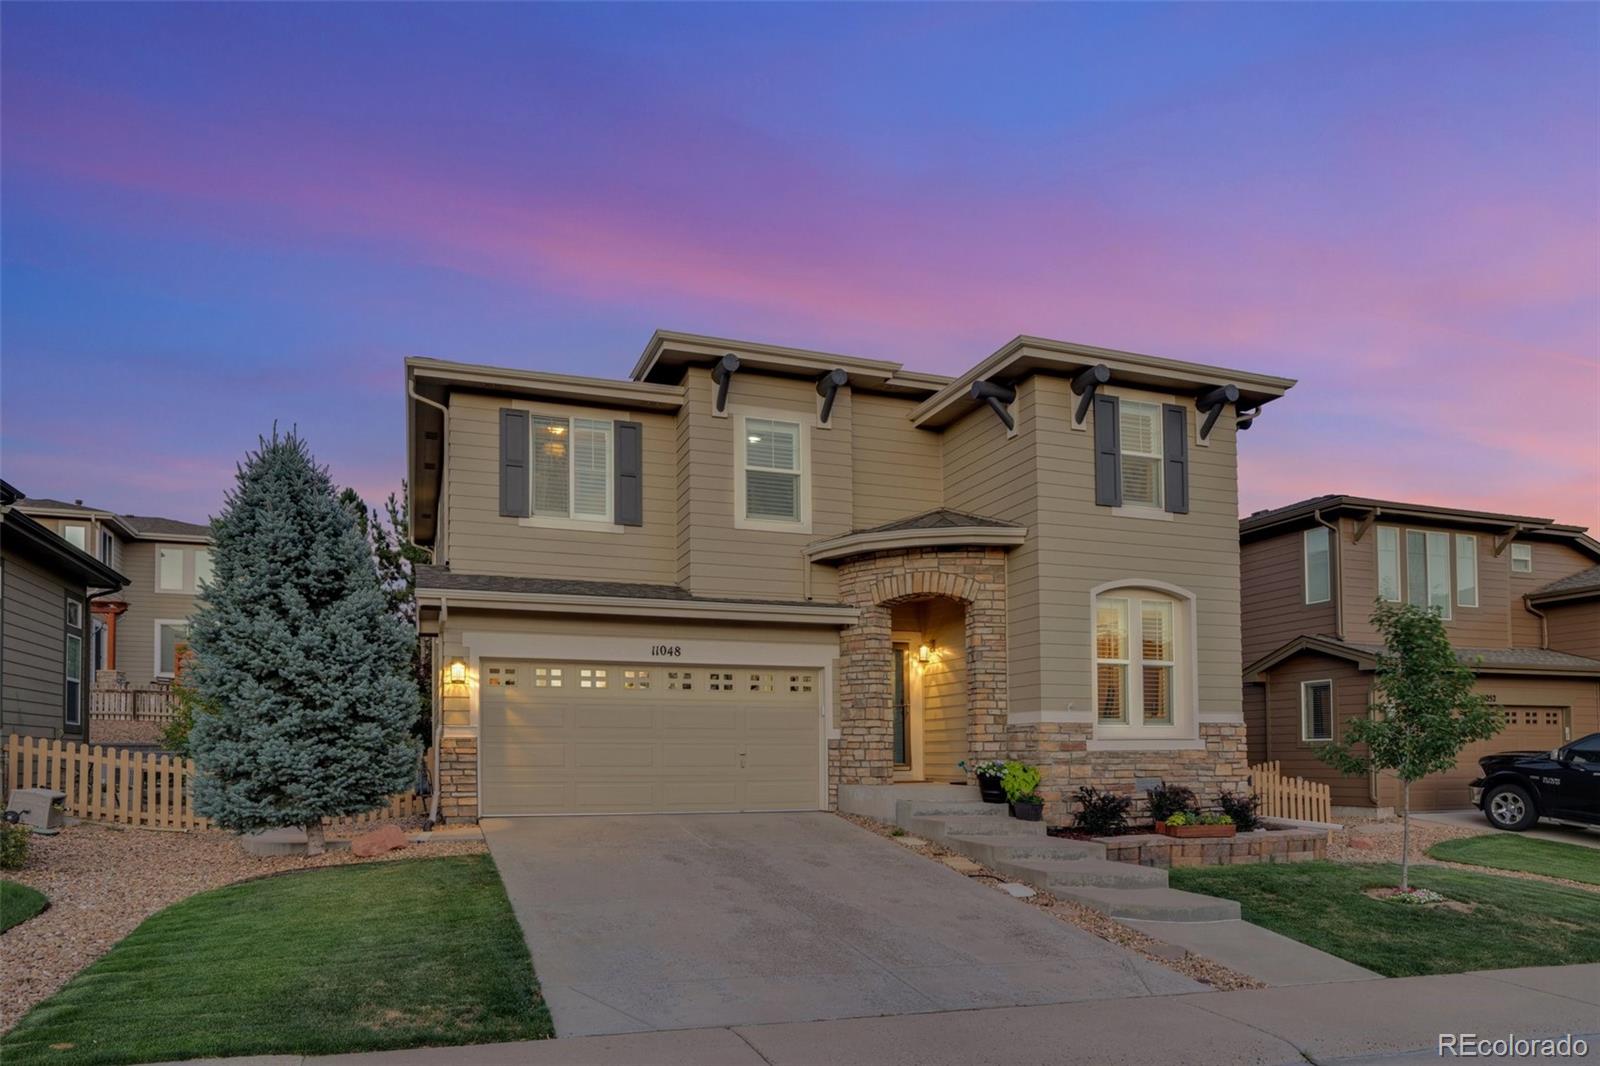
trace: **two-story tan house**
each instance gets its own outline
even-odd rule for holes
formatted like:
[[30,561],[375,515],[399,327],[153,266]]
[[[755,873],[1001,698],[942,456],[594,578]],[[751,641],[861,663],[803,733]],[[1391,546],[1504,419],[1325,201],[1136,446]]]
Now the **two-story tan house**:
[[18,509],[71,544],[128,577],[127,586],[117,593],[92,601],[89,646],[95,683],[144,688],[173,679],[187,650],[187,620],[195,609],[200,583],[210,578],[212,566],[208,526],[168,518],[119,514],[84,504],[82,500],[21,499]]
[[1395,808],[1399,787],[1391,776],[1353,777],[1338,774],[1317,757],[1317,747],[1339,738],[1350,719],[1368,715],[1375,658],[1383,643],[1370,618],[1379,602],[1408,602],[1437,609],[1462,660],[1474,664],[1480,689],[1504,710],[1505,728],[1493,739],[1466,748],[1454,771],[1425,778],[1410,790],[1413,809],[1464,808],[1479,756],[1496,751],[1548,749],[1600,729],[1600,545],[1581,527],[1558,524],[1551,519],[1329,495],[1253,514],[1240,523],[1243,608],[1244,696],[1251,762],[1279,761],[1286,773],[1329,783],[1336,809]]
[[961,763],[1014,756],[1043,766],[1049,818],[1065,820],[1068,796],[1082,783],[1124,790],[1165,778],[1209,795],[1245,785],[1246,769],[1240,689],[1236,431],[1294,383],[1285,378],[1021,336],[956,378],[907,370],[901,363],[658,331],[626,381],[412,359],[406,365],[413,537],[435,555],[416,575],[421,630],[438,663],[442,812],[448,816],[829,809],[844,785],[971,781]]

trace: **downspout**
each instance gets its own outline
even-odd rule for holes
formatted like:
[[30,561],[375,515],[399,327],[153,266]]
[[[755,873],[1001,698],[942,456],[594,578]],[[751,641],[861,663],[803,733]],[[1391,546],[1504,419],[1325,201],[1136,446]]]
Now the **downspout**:
[[1263,697],[1264,703],[1264,725],[1265,741],[1263,761],[1268,763],[1272,762],[1273,710],[1271,697],[1272,693],[1270,673],[1263,679],[1264,689]]
[[1342,539],[1337,525],[1322,518],[1321,508],[1313,511],[1313,517],[1316,522],[1330,530],[1333,549],[1333,573],[1330,577],[1330,592],[1334,597],[1335,619],[1335,637],[1342,642],[1345,638],[1344,613],[1344,599],[1342,585]]
[[[434,563],[439,563],[437,545],[441,535],[446,527],[448,500],[444,482],[447,465],[447,455],[449,431],[449,410],[446,405],[422,395],[416,391],[414,381],[407,377],[407,391],[410,398],[440,411],[442,420],[441,426],[439,496],[436,512],[434,546],[426,549]],[[407,531],[412,543],[416,546],[414,535]],[[410,503],[408,499],[407,504],[409,512]]]
[[1525,608],[1539,619],[1541,631],[1540,649],[1549,649],[1548,636],[1548,620],[1546,614],[1533,606],[1528,596],[1524,595],[1523,600]]

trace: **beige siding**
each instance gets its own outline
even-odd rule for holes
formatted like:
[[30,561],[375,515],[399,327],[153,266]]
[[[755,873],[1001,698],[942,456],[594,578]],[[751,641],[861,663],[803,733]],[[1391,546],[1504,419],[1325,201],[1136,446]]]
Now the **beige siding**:
[[1369,715],[1371,675],[1362,673],[1351,663],[1343,659],[1307,653],[1296,656],[1272,669],[1265,692],[1266,726],[1262,759],[1280,762],[1283,773],[1329,784],[1334,806],[1372,806],[1370,779],[1364,775],[1343,775],[1321,761],[1316,752],[1325,745],[1302,740],[1301,685],[1306,681],[1329,680],[1333,681],[1334,715],[1334,739],[1343,739],[1349,720]]
[[[1013,708],[1088,711],[1092,706],[1090,589],[1117,579],[1151,580],[1175,585],[1196,597],[1198,703],[1201,719],[1238,716],[1241,707],[1238,507],[1234,418],[1225,413],[1204,447],[1194,443],[1196,415],[1192,400],[1187,400],[1190,440],[1190,513],[1165,519],[1132,517],[1094,504],[1093,432],[1069,428],[1074,398],[1068,380],[1043,376],[1032,379],[1036,396],[1038,576],[1036,580],[1040,626],[1037,685],[1023,684],[1011,700]],[[1175,403],[1172,397],[1119,390],[1120,396]]]
[[[1252,541],[1240,547],[1243,665],[1248,665],[1280,647],[1296,636],[1310,634],[1335,635],[1335,605],[1339,592],[1335,563],[1334,598],[1327,603],[1310,605],[1305,604],[1303,544],[1302,530]],[[1359,564],[1347,552],[1345,571],[1349,577]]]
[[1039,562],[1040,541],[1034,528],[1038,517],[1038,485],[1036,419],[1036,378],[1021,382],[1013,411],[1018,431],[1010,438],[994,413],[986,408],[967,414],[943,433],[944,504],[954,509],[1009,521],[1029,528],[1027,539],[1007,555],[1007,607],[1008,705],[1014,710],[1037,710],[1040,706],[1043,669],[1041,665]]
[[942,442],[939,434],[913,427],[907,416],[915,405],[912,400],[866,393],[855,393],[852,400],[854,444],[853,529],[868,528],[939,507],[943,500]]
[[[55,738],[68,735],[64,719],[65,697],[65,614],[68,597],[83,597],[83,589],[70,587],[58,577],[34,563],[7,552],[0,563],[3,597],[0,602],[0,668],[3,672],[3,688],[0,692],[0,735],[15,733]],[[85,606],[83,683],[85,692],[85,723],[87,719],[87,695],[89,671],[87,610]],[[81,736],[84,730],[76,728],[69,735]]]
[[1539,618],[1527,610],[1522,597],[1559,579],[1590,568],[1596,564],[1593,558],[1565,544],[1534,540],[1529,542],[1533,545],[1533,573],[1511,573],[1510,568],[1510,547],[1506,549],[1498,561],[1507,571],[1511,604],[1510,621],[1511,647],[1539,647],[1542,634]]
[[923,755],[924,777],[930,781],[954,781],[964,778],[957,764],[967,758],[967,673],[964,636],[965,616],[961,604],[945,599],[929,601],[923,623],[923,632],[936,643],[932,662],[912,668],[921,670],[923,728]]
[[[694,369],[686,376],[687,400],[678,417],[678,580],[696,595],[798,600],[806,597],[807,574],[802,552],[807,543],[848,532],[852,527],[852,399],[847,388],[837,398],[828,429],[816,427],[816,393],[812,381],[741,371],[733,379],[726,418],[712,415],[713,388],[708,371]],[[735,521],[735,440],[740,414],[770,412],[808,425],[811,524],[808,532],[737,528]],[[828,566],[810,566],[810,598],[825,602],[837,596],[836,570]]]
[[1378,643],[1382,640],[1370,619],[1377,605],[1377,527],[1389,526],[1398,530],[1402,600],[1406,597],[1412,577],[1407,561],[1406,530],[1443,532],[1449,535],[1452,600],[1459,586],[1455,538],[1458,534],[1476,537],[1477,547],[1478,607],[1465,606],[1452,602],[1451,616],[1445,623],[1450,640],[1459,647],[1512,647],[1511,611],[1526,613],[1519,602],[1511,603],[1509,580],[1509,551],[1496,558],[1493,553],[1495,537],[1492,533],[1462,530],[1445,525],[1423,522],[1391,523],[1379,521],[1357,542],[1354,538],[1359,522],[1348,518],[1341,521],[1342,547],[1347,576],[1340,585],[1345,599],[1345,638],[1356,643]]
[[1590,600],[1550,606],[1542,609],[1548,620],[1548,647],[1553,650],[1600,659],[1600,600]]
[[500,397],[452,394],[446,477],[449,566],[456,572],[466,573],[673,584],[676,580],[676,480],[673,418],[661,414],[518,402],[514,405],[538,413],[637,421],[643,425],[643,526],[588,530],[522,525],[518,519],[499,515],[499,410],[510,403]]
[[[156,620],[186,620],[195,610],[196,598],[189,594],[157,592],[157,550],[164,547],[177,548],[191,554],[204,546],[191,544],[166,544],[142,540],[125,544],[123,573],[131,582],[120,594],[129,606],[117,619],[117,669],[133,687],[148,687],[155,679],[156,639]],[[193,559],[186,558],[186,574],[193,574]]]

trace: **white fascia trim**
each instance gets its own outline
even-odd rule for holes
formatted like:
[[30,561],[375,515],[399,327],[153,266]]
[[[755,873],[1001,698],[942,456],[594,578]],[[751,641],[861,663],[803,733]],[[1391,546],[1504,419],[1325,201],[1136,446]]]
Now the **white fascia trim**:
[[807,546],[803,551],[808,562],[817,563],[869,552],[910,548],[961,545],[1010,547],[1020,545],[1026,540],[1027,528],[1019,527],[962,526],[931,529],[913,529],[866,533],[853,533]]
[[521,593],[461,590],[432,590],[418,588],[418,604],[442,605],[447,595],[453,608],[520,609],[538,609],[555,613],[615,615],[709,620],[761,621],[805,625],[849,626],[859,620],[859,611],[852,607],[746,603],[734,601],[694,601],[668,600],[645,597],[602,597],[539,593]]

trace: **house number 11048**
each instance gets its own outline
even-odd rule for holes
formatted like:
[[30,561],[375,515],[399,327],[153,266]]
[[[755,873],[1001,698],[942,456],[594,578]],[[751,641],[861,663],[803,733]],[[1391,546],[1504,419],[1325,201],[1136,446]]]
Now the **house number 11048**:
[[652,645],[651,652],[652,657],[681,657],[682,653],[681,645],[669,644]]

